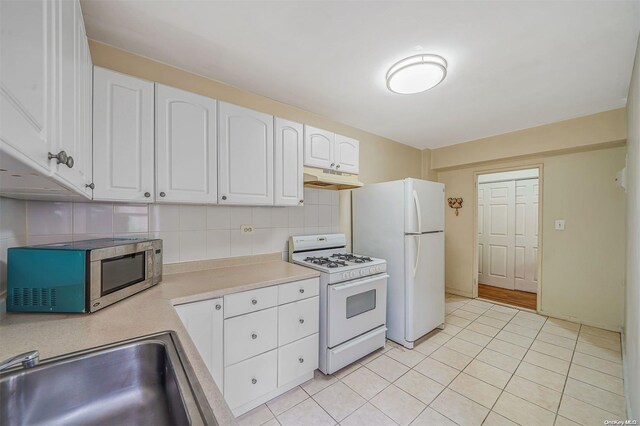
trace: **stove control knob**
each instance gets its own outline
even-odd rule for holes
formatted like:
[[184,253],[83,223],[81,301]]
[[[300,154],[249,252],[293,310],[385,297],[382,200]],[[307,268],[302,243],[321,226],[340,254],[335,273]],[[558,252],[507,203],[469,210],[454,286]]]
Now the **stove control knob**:
[[352,277],[357,277],[357,273],[356,271],[352,271],[351,274]]
[[360,275],[362,276],[366,275],[367,271],[366,272],[366,268],[364,268],[360,271]]
[[348,279],[349,277],[349,273],[345,272],[346,273],[342,273],[344,274],[342,275],[344,279]]
[[382,265],[381,267],[380,265],[376,267],[377,272],[382,272],[383,270]]

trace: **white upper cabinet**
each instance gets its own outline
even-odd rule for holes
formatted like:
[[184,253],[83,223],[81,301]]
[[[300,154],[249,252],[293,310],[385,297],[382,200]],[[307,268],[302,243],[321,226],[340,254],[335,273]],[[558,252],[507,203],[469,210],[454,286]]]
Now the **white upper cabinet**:
[[305,125],[304,128],[304,165],[308,166],[334,170],[348,173],[359,174],[359,143],[357,140],[343,136],[324,130]]
[[335,137],[334,149],[335,157],[335,170],[356,174],[359,174],[359,141],[354,139],[336,134]]
[[273,140],[273,116],[231,104],[219,102],[219,184],[218,203],[223,204],[264,205],[274,205],[274,185],[273,162],[274,149]]
[[335,165],[333,160],[334,156],[334,134],[331,132],[305,125],[304,128],[304,165],[308,166],[324,168],[330,169]]
[[57,174],[69,184],[90,196],[91,192],[89,187],[92,177],[92,146],[91,117],[87,112],[91,107],[91,61],[79,1],[54,1],[54,26],[56,49],[56,65],[54,73],[56,77],[55,92],[56,106],[53,110],[55,114],[55,129],[52,139],[51,151],[54,155],[64,150],[68,161],[60,163],[54,160],[51,164]]
[[19,159],[29,161],[44,173],[48,173],[50,163],[47,157],[50,146],[50,108],[53,104],[53,29],[44,23],[50,22],[54,7],[54,3],[47,0],[31,1],[16,1],[0,1],[0,27],[2,31],[0,38],[0,146],[5,153],[10,153]]
[[274,186],[274,204],[278,206],[295,206],[303,204],[303,126],[304,125],[275,117],[274,166],[274,171],[275,175]]
[[96,159],[93,170],[93,199],[98,200],[148,202],[154,201],[154,83],[95,66],[94,75],[94,88],[93,107],[94,155]]
[[214,204],[217,199],[217,163],[216,100],[160,84],[156,84],[156,201],[161,202],[205,203]]

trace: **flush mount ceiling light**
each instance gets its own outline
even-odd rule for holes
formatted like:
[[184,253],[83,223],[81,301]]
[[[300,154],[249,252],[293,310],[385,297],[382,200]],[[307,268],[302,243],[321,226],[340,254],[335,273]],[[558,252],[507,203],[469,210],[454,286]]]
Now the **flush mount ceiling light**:
[[440,56],[433,54],[419,54],[408,57],[397,62],[390,68],[386,75],[387,87],[390,91],[400,94],[413,94],[422,92],[430,89],[434,87],[444,80],[447,72],[447,63],[445,59]]

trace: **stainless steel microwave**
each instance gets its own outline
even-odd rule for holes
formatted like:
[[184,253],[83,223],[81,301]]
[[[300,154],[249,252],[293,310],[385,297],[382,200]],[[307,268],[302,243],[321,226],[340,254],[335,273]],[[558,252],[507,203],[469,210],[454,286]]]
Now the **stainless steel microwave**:
[[8,249],[7,274],[7,310],[21,312],[94,312],[159,283],[162,278],[162,239],[144,239],[104,238],[90,240],[12,248]]

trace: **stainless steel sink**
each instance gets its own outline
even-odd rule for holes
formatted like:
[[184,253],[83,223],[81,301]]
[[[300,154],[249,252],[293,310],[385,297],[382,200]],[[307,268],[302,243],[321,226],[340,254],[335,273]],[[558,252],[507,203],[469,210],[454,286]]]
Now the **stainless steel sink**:
[[38,366],[27,369],[18,369],[0,374],[0,425],[45,425],[186,425],[217,424],[201,388],[174,332],[164,332],[70,354],[42,361]]

